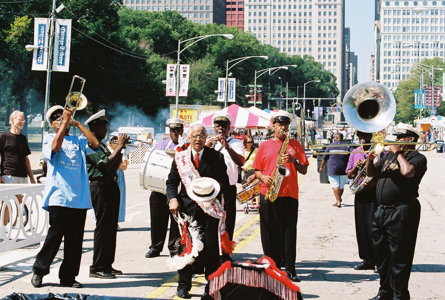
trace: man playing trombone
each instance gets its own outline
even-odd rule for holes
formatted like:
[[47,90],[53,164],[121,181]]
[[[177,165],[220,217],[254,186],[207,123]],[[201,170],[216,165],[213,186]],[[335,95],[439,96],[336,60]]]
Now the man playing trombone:
[[420,217],[421,206],[418,200],[418,191],[421,180],[427,169],[427,162],[426,157],[415,150],[415,144],[409,144],[419,139],[420,133],[408,124],[399,123],[394,134],[397,142],[402,142],[407,144],[391,144],[389,150],[378,162],[374,163],[375,154],[371,153],[368,157],[366,165],[366,172],[368,176],[379,176],[376,191],[376,200],[378,205],[373,222],[373,244],[376,257],[376,262],[380,277],[380,288],[377,296],[371,299],[379,300],[394,299],[410,299],[408,284],[412,266]]

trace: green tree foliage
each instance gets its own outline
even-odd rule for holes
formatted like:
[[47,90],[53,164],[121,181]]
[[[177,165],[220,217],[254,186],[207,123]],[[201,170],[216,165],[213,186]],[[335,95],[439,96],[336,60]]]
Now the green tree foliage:
[[[63,104],[73,75],[77,74],[87,79],[84,92],[91,104],[86,112],[80,112],[75,116],[82,118],[88,114],[116,103],[134,106],[148,115],[155,115],[162,109],[175,102],[175,97],[165,97],[166,66],[177,61],[178,40],[181,40],[181,64],[190,64],[190,81],[188,97],[180,97],[180,103],[191,104],[222,105],[216,101],[217,78],[225,76],[227,61],[246,56],[269,56],[268,60],[254,58],[241,62],[229,70],[237,80],[237,104],[247,106],[247,86],[254,83],[255,71],[285,65],[298,65],[287,70],[280,70],[272,76],[266,74],[258,78],[258,84],[262,84],[265,95],[276,96],[279,91],[279,76],[283,83],[288,82],[291,96],[302,97],[304,83],[316,79],[322,82],[308,85],[306,91],[307,97],[336,97],[339,93],[335,83],[336,78],[311,57],[289,56],[268,45],[262,45],[255,37],[236,28],[212,24],[205,26],[193,23],[174,11],[156,12],[136,11],[123,7],[122,2],[113,0],[75,0],[64,3],[66,8],[56,15],[57,18],[72,19],[72,31],[70,72],[53,72],[51,82],[50,105]],[[28,113],[43,110],[46,81],[46,72],[31,71],[32,53],[25,51],[24,46],[33,42],[33,17],[50,17],[51,2],[43,0],[35,0],[22,4],[1,4],[0,9],[0,47],[0,72],[2,80],[0,95],[0,104],[19,103],[23,111],[23,102],[35,100]],[[195,40],[185,41],[205,34],[234,34],[234,39],[210,37],[191,45]]]
[[[414,109],[414,98],[415,90],[420,90],[422,82],[425,85],[431,85],[433,77],[432,72],[434,69],[434,85],[439,86],[443,89],[442,82],[443,70],[439,70],[445,68],[445,63],[439,58],[432,59],[426,59],[417,64],[414,64],[411,69],[409,78],[400,82],[397,89],[394,94],[397,102],[396,121],[397,122],[411,123],[420,116],[420,109]],[[445,106],[443,105],[437,109],[437,115],[445,116]],[[427,109],[422,111],[422,117],[427,117],[431,115],[428,107]]]

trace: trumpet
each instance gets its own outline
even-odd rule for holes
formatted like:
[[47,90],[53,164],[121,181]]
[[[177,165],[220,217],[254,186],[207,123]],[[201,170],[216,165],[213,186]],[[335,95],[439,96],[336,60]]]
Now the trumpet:
[[[82,94],[84,87],[86,79],[83,78],[77,75],[74,75],[72,79],[71,85],[67,95],[64,109],[65,111],[67,107],[74,108],[75,108],[72,118],[73,120],[77,110],[83,110],[88,104],[87,98]],[[76,79],[80,80],[81,87],[79,92],[72,91],[74,83]],[[63,114],[62,117],[60,121],[60,125],[61,123],[63,118]]]

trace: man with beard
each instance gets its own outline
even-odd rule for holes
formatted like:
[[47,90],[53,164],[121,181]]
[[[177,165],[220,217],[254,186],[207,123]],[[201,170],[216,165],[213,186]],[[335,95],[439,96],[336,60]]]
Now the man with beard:
[[[151,245],[149,250],[144,257],[151,258],[159,256],[162,251],[166,236],[169,218],[170,216],[170,229],[168,247],[171,254],[174,249],[176,241],[179,237],[178,225],[170,213],[167,204],[167,196],[153,190],[150,195],[149,201],[150,205],[151,235]],[[174,150],[178,145],[182,144],[182,136],[184,129],[184,120],[177,118],[167,119],[166,125],[168,125],[170,132],[170,138],[164,140],[157,144],[156,148],[160,150]]]
[[[245,155],[243,142],[235,138],[229,137],[230,127],[233,121],[231,115],[223,111],[219,112],[215,113],[212,119],[216,136],[215,136],[207,140],[206,146],[214,149],[224,155],[225,162],[227,166],[227,176],[228,174],[230,184],[224,194],[224,209],[227,213],[226,225],[230,240],[232,240],[236,219],[236,184],[238,180],[238,168],[244,165],[245,161]],[[229,259],[226,255],[223,260]]]
[[[196,222],[202,236],[202,241],[205,247],[201,251],[193,264],[187,265],[178,271],[179,276],[177,294],[181,298],[191,298],[190,294],[193,266],[200,265],[204,266],[206,278],[217,270],[220,265],[219,254],[218,230],[219,220],[211,216],[205,211],[201,207],[189,194],[190,185],[185,187],[184,183],[191,177],[208,177],[212,178],[218,182],[220,186],[220,192],[211,197],[221,199],[221,194],[225,192],[229,182],[226,170],[226,165],[223,155],[219,152],[205,146],[205,142],[207,135],[206,129],[201,124],[191,126],[189,133],[190,147],[176,154],[167,182],[167,197],[169,201],[169,210],[174,215],[181,213],[190,217]],[[204,294],[201,299],[206,300],[213,299],[209,294],[209,284],[207,283]],[[178,186],[182,186],[180,192],[178,192]]]
[[[85,159],[88,146],[95,151],[99,149],[99,142],[90,131],[72,117],[74,113],[75,108],[63,108],[60,104],[50,108],[46,115],[47,122],[51,125],[56,134],[48,134],[44,137],[43,146],[43,152],[47,165],[47,178],[45,186],[43,208],[49,211],[49,222],[50,226],[44,243],[35,260],[31,282],[34,287],[42,287],[42,277],[49,274],[51,264],[59,249],[62,239],[64,239],[64,258],[59,270],[60,285],[67,287],[79,288],[83,285],[74,279],[79,273],[82,251],[82,246],[86,216],[87,211],[92,205],[88,185],[88,173]],[[73,127],[78,127],[84,136],[69,136],[69,126],[71,119]]]
[[[261,143],[256,155],[253,165],[256,177],[262,181],[261,187],[260,204],[260,217],[261,239],[264,254],[270,257],[275,261],[278,268],[284,267],[290,279],[295,282],[301,281],[296,274],[295,268],[298,210],[299,203],[298,196],[299,191],[298,186],[298,177],[297,173],[306,174],[309,163],[307,159],[303,148],[298,140],[289,138],[287,148],[282,158],[282,162],[289,170],[289,176],[284,177],[279,191],[276,200],[272,202],[265,198],[268,188],[273,184],[275,179],[272,176],[277,167],[277,163],[281,149],[289,131],[289,125],[292,121],[292,114],[284,111],[278,111],[271,118],[271,123],[273,123],[275,134],[273,139]],[[284,244],[284,266],[282,265],[281,256],[281,249]]]
[[[120,192],[117,180],[117,172],[122,160],[122,151],[129,142],[129,137],[123,133],[118,138],[118,145],[112,155],[104,143],[100,143],[100,151],[87,155],[88,173],[90,181],[90,190],[92,202],[96,219],[96,227],[94,231],[94,243],[93,262],[90,268],[89,277],[105,279],[113,279],[118,275],[122,275],[122,271],[114,269],[112,266],[115,258],[117,229],[120,199]],[[91,116],[84,124],[89,126],[91,131],[99,141],[101,141],[106,137],[108,122],[105,115],[105,109]]]

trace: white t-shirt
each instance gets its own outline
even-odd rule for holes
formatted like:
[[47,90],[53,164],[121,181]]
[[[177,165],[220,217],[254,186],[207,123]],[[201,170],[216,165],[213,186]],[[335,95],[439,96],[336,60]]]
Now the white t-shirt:
[[[215,146],[214,148],[216,151],[220,151],[224,156],[225,161],[227,166],[227,174],[229,178],[230,185],[234,185],[237,183],[238,179],[238,165],[235,164],[227,150],[223,147],[221,143],[218,141]],[[233,149],[236,153],[241,155],[244,157],[245,155],[244,146],[242,141],[228,137],[228,143],[229,147]]]

